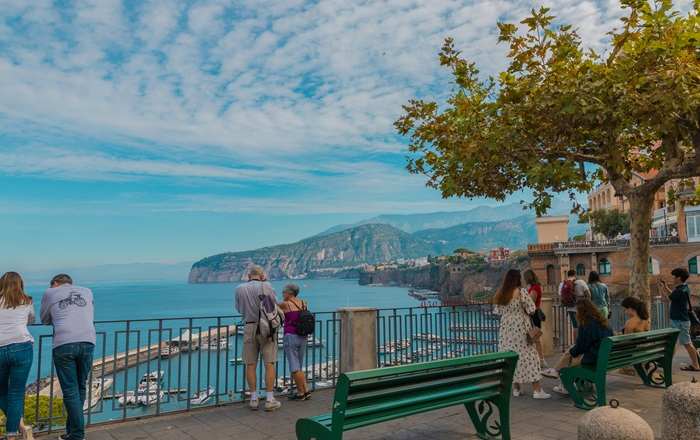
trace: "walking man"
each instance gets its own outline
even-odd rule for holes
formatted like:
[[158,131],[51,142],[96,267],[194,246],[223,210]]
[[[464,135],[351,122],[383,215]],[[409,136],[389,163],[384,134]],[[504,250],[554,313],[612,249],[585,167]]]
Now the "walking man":
[[690,316],[692,309],[690,290],[687,281],[690,275],[688,271],[684,268],[676,268],[670,272],[674,279],[674,289],[670,288],[664,279],[658,279],[663,290],[667,294],[670,301],[670,311],[671,327],[679,330],[678,343],[684,347],[688,353],[691,363],[680,368],[684,371],[695,372],[700,371],[700,364],[698,353],[693,344],[690,334],[691,318]]
[[53,359],[63,396],[63,401],[67,412],[66,433],[60,436],[59,440],[85,440],[83,408],[86,397],[86,388],[93,361],[93,355],[96,338],[94,323],[94,304],[92,290],[74,285],[71,276],[62,273],[53,278],[49,288],[42,298],[40,315],[42,323],[54,326],[53,349]]
[[276,332],[269,338],[262,337],[257,330],[260,317],[261,300],[267,296],[276,304],[275,292],[270,283],[266,281],[266,276],[262,268],[258,266],[252,266],[249,270],[247,282],[237,287],[235,293],[235,302],[237,311],[242,315],[245,322],[243,350],[243,361],[245,365],[246,378],[251,395],[249,405],[251,409],[258,410],[259,400],[257,389],[256,367],[261,353],[265,367],[265,378],[266,394],[265,411],[274,411],[280,407],[281,403],[274,398],[273,389],[275,378],[275,365],[277,361],[277,353],[278,345]]

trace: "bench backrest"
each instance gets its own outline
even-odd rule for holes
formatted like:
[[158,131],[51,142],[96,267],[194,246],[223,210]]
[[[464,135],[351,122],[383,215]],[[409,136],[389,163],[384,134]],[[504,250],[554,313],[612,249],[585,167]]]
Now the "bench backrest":
[[651,331],[635,333],[604,338],[599,349],[597,368],[603,371],[615,369],[631,365],[661,360],[666,357],[672,358],[679,331],[675,329],[663,329]]
[[332,430],[338,432],[431,410],[479,400],[497,400],[500,395],[509,400],[513,376],[518,357],[515,352],[503,352],[407,365],[346,373],[339,378],[335,392],[332,415]]

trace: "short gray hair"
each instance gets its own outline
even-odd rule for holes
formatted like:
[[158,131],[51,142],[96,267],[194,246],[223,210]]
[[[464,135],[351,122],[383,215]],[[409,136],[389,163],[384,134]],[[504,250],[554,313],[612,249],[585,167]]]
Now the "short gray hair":
[[295,284],[289,284],[285,286],[284,291],[287,292],[291,293],[292,295],[296,297],[299,294],[300,290],[299,286]]
[[258,265],[253,265],[249,267],[248,272],[248,277],[254,277],[263,278],[265,277],[265,273],[262,267]]

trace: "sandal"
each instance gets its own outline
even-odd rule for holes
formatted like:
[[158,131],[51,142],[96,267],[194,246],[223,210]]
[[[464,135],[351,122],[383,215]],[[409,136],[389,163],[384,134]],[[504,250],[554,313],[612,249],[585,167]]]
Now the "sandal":
[[698,369],[691,365],[685,365],[680,368],[681,371],[690,372],[700,372],[700,369]]

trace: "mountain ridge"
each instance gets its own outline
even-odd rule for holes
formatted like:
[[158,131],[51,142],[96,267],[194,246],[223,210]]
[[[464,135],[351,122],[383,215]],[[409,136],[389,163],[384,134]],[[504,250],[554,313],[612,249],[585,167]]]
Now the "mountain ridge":
[[[193,265],[189,277],[190,283],[211,282],[232,282],[241,281],[250,265],[255,264],[262,266],[271,279],[279,279],[329,275],[334,271],[349,270],[367,264],[374,264],[404,258],[413,258],[431,255],[451,254],[455,248],[464,247],[474,251],[483,251],[500,246],[521,249],[537,239],[534,217],[527,214],[517,217],[495,222],[468,222],[444,228],[426,229],[408,233],[392,225],[377,223],[363,224],[324,234],[317,235],[292,243],[239,252],[226,252],[202,259]],[[581,229],[574,224],[573,230]]]

